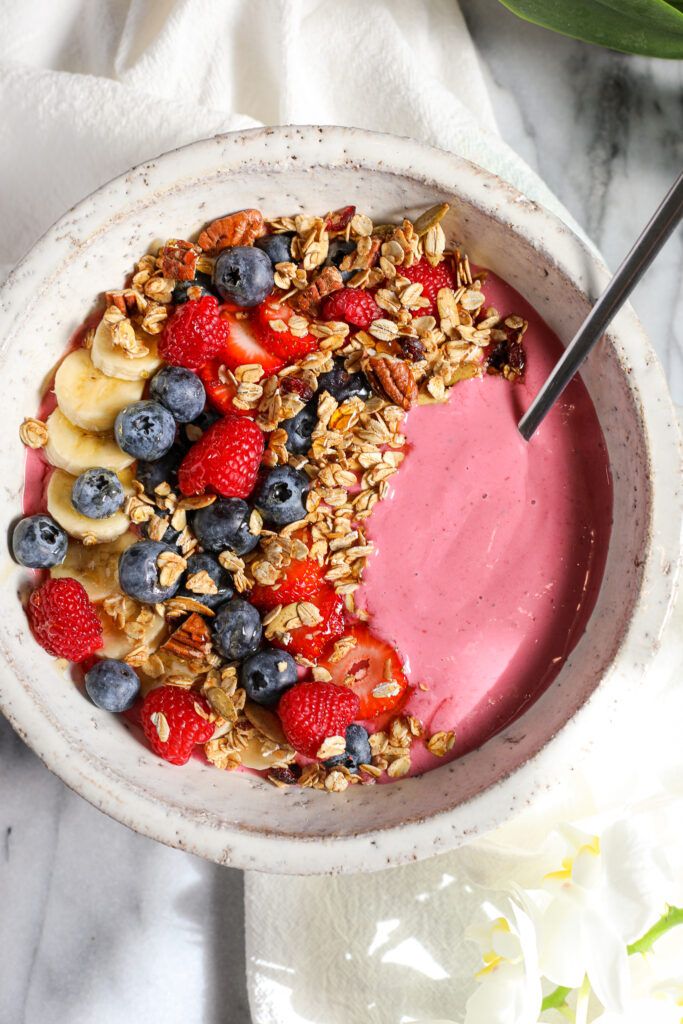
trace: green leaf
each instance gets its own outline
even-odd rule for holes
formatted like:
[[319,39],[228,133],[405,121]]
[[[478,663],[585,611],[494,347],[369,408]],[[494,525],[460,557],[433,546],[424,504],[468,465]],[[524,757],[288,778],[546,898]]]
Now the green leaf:
[[683,59],[683,0],[500,0],[506,7],[523,19],[571,37],[627,53],[675,59]]

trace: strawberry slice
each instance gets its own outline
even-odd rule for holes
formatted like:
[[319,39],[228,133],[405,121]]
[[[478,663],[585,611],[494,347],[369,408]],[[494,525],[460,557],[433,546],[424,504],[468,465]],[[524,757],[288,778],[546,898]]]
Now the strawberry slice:
[[260,609],[269,610],[277,606],[303,601],[315,602],[323,588],[327,589],[324,579],[324,569],[314,560],[307,559],[299,561],[293,561],[285,570],[282,576],[274,586],[256,585],[250,593],[250,602]]
[[292,629],[286,641],[273,641],[274,645],[282,647],[294,655],[298,654],[311,661],[315,662],[328,652],[334,641],[345,633],[344,600],[326,583],[311,603],[315,604],[322,616],[322,622],[314,627],[302,626]]
[[404,700],[408,690],[408,681],[404,673],[400,658],[392,646],[373,634],[367,626],[359,623],[354,625],[347,634],[355,638],[357,644],[339,661],[334,663],[327,661],[322,663],[332,676],[332,682],[350,687],[360,699],[359,718],[372,719],[385,712],[395,710]]
[[284,360],[275,353],[265,348],[261,341],[261,332],[257,323],[251,316],[239,317],[223,309],[221,314],[222,318],[227,321],[230,327],[230,334],[222,353],[222,362],[233,371],[240,366],[247,364],[259,364],[263,369],[266,376],[271,376],[284,366]]
[[224,358],[216,358],[204,364],[197,372],[204,385],[207,397],[212,406],[223,415],[234,414],[252,416],[254,411],[234,407],[233,400],[236,394],[236,386],[229,380],[222,380],[222,369],[227,365]]
[[279,303],[270,297],[257,307],[257,316],[259,327],[259,339],[261,343],[270,353],[279,358],[286,364],[291,364],[318,348],[318,340],[308,333],[303,337],[298,337],[287,328],[289,321],[296,313],[287,303]]

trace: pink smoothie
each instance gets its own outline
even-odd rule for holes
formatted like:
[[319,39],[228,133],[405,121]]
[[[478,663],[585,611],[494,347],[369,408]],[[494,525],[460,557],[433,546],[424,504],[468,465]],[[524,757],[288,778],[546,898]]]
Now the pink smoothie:
[[[413,690],[406,709],[424,721],[428,735],[439,730],[456,730],[453,758],[478,746],[512,720],[549,685],[585,629],[601,583],[611,526],[612,492],[605,442],[592,404],[582,381],[574,380],[529,445],[522,440],[515,426],[563,349],[542,319],[512,288],[491,274],[484,285],[487,302],[504,314],[517,313],[530,322],[525,338],[527,369],[523,380],[513,384],[496,375],[457,383],[446,404],[414,407],[406,418],[407,454],[386,500],[376,506],[367,528],[376,549],[367,564],[359,601],[372,615],[372,629],[394,644],[405,662]],[[444,763],[417,744],[413,745],[413,773]]]

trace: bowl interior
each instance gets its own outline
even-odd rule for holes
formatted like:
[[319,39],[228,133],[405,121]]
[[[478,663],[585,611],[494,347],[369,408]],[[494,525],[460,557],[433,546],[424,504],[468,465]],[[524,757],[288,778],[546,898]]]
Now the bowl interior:
[[[516,723],[473,753],[426,776],[383,787],[358,787],[334,798],[309,790],[280,791],[249,775],[225,773],[193,763],[181,771],[158,761],[118,717],[97,711],[72,684],[66,673],[31,640],[17,595],[27,578],[4,552],[0,642],[6,663],[0,687],[6,712],[50,766],[95,803],[137,829],[215,859],[268,870],[336,870],[378,866],[459,841],[469,833],[493,825],[511,811],[510,800],[473,803],[544,747],[589,698],[604,677],[620,673],[614,657],[627,632],[639,590],[650,529],[650,448],[631,368],[627,325],[590,358],[583,373],[607,440],[614,481],[615,520],[604,583],[587,631],[553,685]],[[229,210],[256,205],[268,215],[331,209],[354,202],[378,221],[413,215],[444,199],[453,205],[444,223],[449,241],[458,241],[476,262],[489,266],[524,294],[565,343],[585,315],[601,274],[594,260],[571,234],[495,179],[459,159],[439,154],[413,168],[415,145],[388,139],[363,146],[343,133],[331,137],[310,129],[306,139],[292,130],[209,140],[133,172],[86,200],[53,229],[18,271],[5,294],[5,326],[0,357],[7,442],[2,453],[3,528],[19,513],[24,461],[17,438],[20,421],[36,410],[41,383],[103,288],[118,288],[138,257],[156,240],[192,234],[205,221]],[[441,822],[425,845],[417,840],[414,828],[430,819]],[[550,222],[556,234],[545,249],[541,226]],[[538,780],[529,780],[520,787],[521,800]],[[300,842],[308,842],[302,864]]]

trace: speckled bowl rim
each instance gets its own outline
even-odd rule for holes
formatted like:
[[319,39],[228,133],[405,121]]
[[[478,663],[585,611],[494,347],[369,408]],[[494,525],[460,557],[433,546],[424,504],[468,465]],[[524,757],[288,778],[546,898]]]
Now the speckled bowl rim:
[[[142,787],[127,788],[105,770],[71,755],[64,737],[43,720],[25,692],[10,691],[0,675],[0,706],[20,736],[67,785],[106,813],[144,835],[216,861],[259,870],[296,873],[302,870],[302,845],[307,847],[305,870],[330,873],[374,870],[426,857],[457,844],[452,835],[475,839],[562,780],[569,748],[589,722],[612,720],[616,709],[627,702],[630,694],[612,692],[608,682],[601,682],[592,696],[539,752],[502,779],[448,811],[407,820],[405,825],[341,836],[289,837],[250,828],[233,828],[223,846],[229,853],[221,855],[209,823],[170,800],[162,809],[154,806]],[[173,165],[194,153],[209,156],[216,145],[234,145],[234,169],[247,161],[284,170],[292,157],[284,142],[294,139],[310,158],[310,166],[357,166],[410,177],[423,184],[464,192],[468,201],[529,240],[537,252],[573,281],[580,280],[588,261],[598,280],[606,280],[607,270],[593,251],[556,217],[503,180],[463,158],[405,138],[338,127],[297,126],[246,130],[192,143],[143,164],[103,185],[56,222],[15,268],[0,292],[0,309],[9,322],[21,307],[23,284],[33,270],[46,280],[48,267],[57,274],[62,260],[80,243],[69,235],[69,221],[85,222],[107,204],[115,207],[122,184],[128,199],[153,195],[157,183],[167,189]],[[675,488],[665,497],[655,486],[651,510],[651,536],[657,536],[657,552],[651,544],[630,626],[641,619],[653,633],[652,660],[666,654],[658,640],[665,632],[677,587],[681,545],[681,493]],[[681,458],[673,408],[660,371],[637,398],[643,428],[648,437],[652,480],[680,480]],[[610,333],[643,347],[654,364],[657,360],[633,312],[628,308]],[[651,603],[654,588],[658,597],[656,613],[641,599],[645,590]],[[613,660],[625,657],[623,641]],[[660,558],[670,567],[662,575]]]

